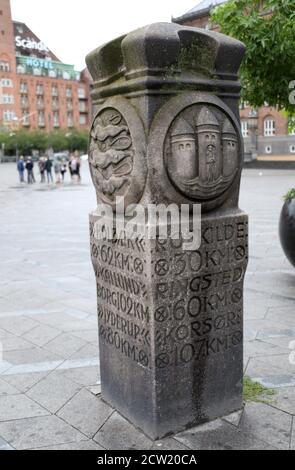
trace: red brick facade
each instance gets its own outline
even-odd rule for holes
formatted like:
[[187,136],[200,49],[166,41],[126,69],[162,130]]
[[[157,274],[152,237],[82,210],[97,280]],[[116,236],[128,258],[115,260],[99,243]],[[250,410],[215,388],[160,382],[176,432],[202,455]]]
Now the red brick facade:
[[[79,79],[74,78],[65,79],[61,76],[52,77],[41,74],[37,76],[33,73],[29,73],[19,65],[20,58],[16,55],[15,36],[15,26],[27,26],[20,23],[14,24],[11,17],[10,0],[0,0],[0,113],[0,125],[11,128],[43,129],[49,131],[54,129],[89,128],[91,117],[90,80],[86,71],[82,72]],[[30,52],[24,51],[24,60],[34,59],[42,61],[42,55],[47,66],[52,66],[52,63],[62,66],[60,62],[51,62],[57,58],[48,50],[44,52],[34,51]],[[31,37],[35,40],[36,36],[31,32]]]

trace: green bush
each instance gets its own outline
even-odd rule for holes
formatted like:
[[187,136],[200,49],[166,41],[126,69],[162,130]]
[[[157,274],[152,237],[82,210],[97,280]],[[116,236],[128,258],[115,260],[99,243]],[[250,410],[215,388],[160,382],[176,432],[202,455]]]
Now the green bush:
[[87,153],[88,143],[88,131],[75,129],[71,130],[59,130],[49,133],[39,130],[30,131],[23,129],[16,131],[12,131],[1,129],[0,132],[0,149],[4,147],[4,153],[7,155],[14,155],[18,152],[19,155],[31,155],[33,151],[38,151],[43,155],[47,149],[52,148],[54,152],[65,151],[73,151],[77,150],[83,153]]

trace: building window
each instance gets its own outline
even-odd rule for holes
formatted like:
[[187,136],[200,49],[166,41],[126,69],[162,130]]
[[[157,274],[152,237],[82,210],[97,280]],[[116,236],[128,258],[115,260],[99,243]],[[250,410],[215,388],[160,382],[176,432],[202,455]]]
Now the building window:
[[289,118],[288,125],[288,134],[291,136],[295,136],[295,119],[294,117],[290,117],[292,118]]
[[85,102],[80,102],[79,105],[79,111],[82,112],[86,112],[87,110],[86,111],[86,106]]
[[26,73],[26,69],[23,65],[19,64],[17,67],[17,69],[16,69],[18,74],[24,74]]
[[243,137],[245,138],[249,136],[248,122],[246,121],[241,121],[241,128]]
[[10,67],[9,62],[1,60],[0,61],[0,70],[5,72],[9,72],[10,71]]
[[2,103],[5,104],[14,104],[14,96],[10,94],[3,94],[2,97]]
[[273,146],[269,145],[265,147],[265,150],[266,154],[271,154],[272,152],[272,147]]
[[273,118],[269,117],[267,117],[264,121],[264,135],[265,137],[270,136],[274,136],[275,134],[275,122]]
[[58,95],[58,87],[56,86],[52,86],[52,96],[53,96],[57,97]]
[[85,125],[87,122],[86,115],[80,115],[79,121],[80,125]]
[[28,86],[26,82],[21,82],[20,87],[20,91],[21,93],[26,94],[28,91]]
[[58,98],[54,97],[52,101],[52,108],[56,110],[59,109],[59,102]]
[[13,87],[13,81],[11,79],[7,79],[3,78],[1,81],[1,86],[3,87],[10,88],[8,87]]
[[3,111],[3,120],[6,121],[11,121],[15,120],[16,116],[15,112],[14,111],[6,110],[7,111]]
[[43,95],[44,93],[44,89],[43,85],[39,84],[37,84],[36,89],[36,94],[39,95]]
[[86,96],[85,89],[83,88],[79,88],[78,91],[78,95],[79,99],[83,99],[87,97]]
[[38,126],[41,127],[45,127],[45,116],[44,112],[39,112],[38,115]]
[[54,112],[53,115],[53,126],[55,127],[59,127],[59,114],[58,112]]
[[24,111],[23,114],[22,118],[22,122],[23,126],[30,126],[30,116],[28,111]]
[[67,126],[69,127],[73,127],[73,115],[72,113],[68,113],[67,118]]
[[295,145],[290,145],[289,149],[290,151],[290,153],[294,154],[295,152]]
[[49,70],[48,74],[50,78],[55,78],[57,77],[57,73],[56,70]]
[[37,102],[37,108],[40,109],[44,109],[44,99],[42,97],[38,97]]
[[66,91],[66,96],[67,98],[71,98],[72,96],[72,88],[67,88]]
[[22,96],[21,99],[21,107],[23,108],[27,108],[29,105],[29,101],[27,97],[28,96]]

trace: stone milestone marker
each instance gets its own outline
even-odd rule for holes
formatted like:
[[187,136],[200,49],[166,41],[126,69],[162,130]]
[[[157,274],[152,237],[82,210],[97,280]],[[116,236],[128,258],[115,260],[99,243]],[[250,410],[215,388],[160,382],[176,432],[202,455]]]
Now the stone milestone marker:
[[95,228],[101,219],[94,213],[90,216],[91,252],[97,286],[101,378],[103,398],[150,437],[156,439],[233,412],[242,407],[243,345],[243,282],[248,259],[247,217],[238,207],[240,179],[243,160],[243,147],[239,122],[239,84],[237,74],[244,52],[244,44],[217,33],[171,24],[160,23],[145,27],[117,39],[93,51],[87,58],[87,64],[94,81],[93,97],[96,108],[96,114],[91,131],[89,158],[91,173],[99,205],[105,203],[116,212],[116,197],[124,197],[124,205],[141,204],[188,205],[192,215],[194,205],[202,204],[201,245],[193,250],[186,249],[183,238],[149,239],[146,235],[132,240],[120,239],[115,232],[113,238],[97,238]]

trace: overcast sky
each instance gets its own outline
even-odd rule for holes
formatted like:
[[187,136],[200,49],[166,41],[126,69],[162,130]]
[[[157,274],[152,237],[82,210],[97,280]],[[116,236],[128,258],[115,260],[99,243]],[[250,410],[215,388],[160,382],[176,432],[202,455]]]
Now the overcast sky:
[[11,0],[12,14],[14,20],[24,22],[64,63],[73,64],[79,69],[84,68],[85,64],[84,59],[86,54],[98,46],[120,35],[147,24],[159,21],[170,21],[172,16],[176,17],[185,13],[199,3],[200,0],[66,0]]

